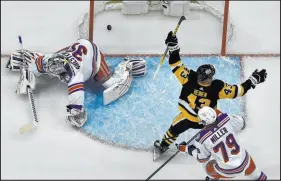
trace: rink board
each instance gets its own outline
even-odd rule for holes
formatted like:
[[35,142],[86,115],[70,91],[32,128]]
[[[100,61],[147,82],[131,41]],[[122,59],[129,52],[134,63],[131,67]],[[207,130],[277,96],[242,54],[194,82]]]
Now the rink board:
[[[100,140],[114,145],[119,146],[143,150],[149,149],[156,139],[161,139],[163,135],[167,130],[172,122],[173,118],[179,113],[177,104],[181,89],[181,85],[172,73],[167,62],[164,63],[158,75],[157,80],[153,80],[153,75],[161,57],[140,57],[145,59],[147,64],[147,74],[142,77],[134,78],[131,86],[129,90],[123,97],[108,105],[103,105],[102,87],[96,84],[91,81],[86,83],[85,88],[85,106],[88,113],[88,120],[85,124],[82,129],[86,134]],[[239,57],[230,57],[232,64],[218,57],[182,57],[183,63],[191,69],[196,70],[199,65],[206,63],[210,63],[216,66],[216,78],[225,81],[231,84],[241,83],[241,79],[242,71]],[[218,106],[222,111],[232,114],[240,114],[244,115],[244,98],[238,98],[234,100],[225,99],[219,101]],[[124,57],[105,57],[112,71],[120,62],[124,60]],[[198,130],[190,130],[180,136],[178,140],[188,139],[194,135]]]

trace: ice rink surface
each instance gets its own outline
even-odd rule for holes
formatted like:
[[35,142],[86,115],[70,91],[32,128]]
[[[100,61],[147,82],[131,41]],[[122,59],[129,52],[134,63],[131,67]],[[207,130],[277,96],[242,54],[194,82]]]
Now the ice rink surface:
[[[93,139],[74,129],[67,123],[65,118],[68,92],[67,86],[55,79],[45,76],[38,77],[34,97],[40,123],[36,131],[26,135],[20,135],[19,129],[22,125],[31,121],[31,112],[27,96],[20,96],[15,94],[16,85],[19,79],[19,74],[5,69],[7,58],[1,58],[1,179],[145,179],[159,167],[168,157],[156,162],[152,162],[152,154],[148,152],[124,149],[105,144]],[[101,90],[96,89],[97,95],[90,91],[86,93],[86,103],[89,111],[92,107],[91,117],[83,129],[88,131],[89,125],[96,129],[89,130],[92,135],[99,135],[102,140],[112,140],[118,145],[126,144],[132,147],[145,148],[153,140],[160,137],[170,124],[177,111],[178,92],[172,92],[173,86],[179,91],[180,87],[165,62],[159,74],[157,81],[151,82],[152,75],[159,61],[159,57],[144,57],[148,61],[148,74],[144,77],[134,79],[132,86],[128,93],[122,98],[101,111]],[[216,59],[201,59],[200,62],[209,61],[216,62],[219,71],[217,76],[230,83],[240,83],[249,77],[256,68],[260,69],[265,68],[269,74],[266,82],[249,91],[245,97],[247,117],[247,127],[239,136],[239,144],[246,149],[254,159],[257,166],[271,179],[280,179],[280,57],[270,58],[244,57],[242,62],[244,79],[239,80],[240,66],[231,67],[224,61],[225,67],[220,67]],[[22,35],[25,49],[46,53],[54,52],[68,45],[79,37],[77,27],[79,17],[88,11],[89,5],[87,1],[56,2],[56,6],[52,1],[24,1],[20,2],[6,1],[1,1],[1,53],[8,54],[18,49],[17,35]],[[178,21],[178,17],[161,16],[159,12],[151,12],[146,15],[136,16],[124,16],[115,10],[100,14],[95,20],[94,29],[94,40],[105,54],[161,54],[166,49],[164,42],[168,32],[172,30]],[[280,1],[230,1],[230,17],[233,21],[234,27],[234,35],[226,53],[280,53]],[[215,53],[220,52],[221,42],[221,25],[218,20],[206,13],[194,12],[196,16],[200,13],[200,20],[192,20],[183,22],[177,34],[182,54]],[[189,156],[181,152],[157,174],[152,179],[204,179],[206,175],[198,162]],[[228,108],[227,105],[235,102],[225,100],[220,104],[226,110],[235,113],[239,113],[242,106]],[[199,64],[198,59],[184,59],[184,63],[192,68],[196,69]],[[155,97],[162,96],[158,99],[161,103],[158,110],[150,104],[154,101],[148,97]],[[115,61],[108,59],[111,70],[121,59]],[[144,125],[144,116],[155,120]],[[137,99],[139,95],[145,95],[139,99],[144,99],[149,106],[144,106],[144,102]],[[127,109],[135,111],[137,116],[126,113]],[[137,124],[127,124],[133,117]],[[112,27],[111,32],[105,29],[109,23]],[[136,125],[145,126],[140,131]],[[99,101],[98,104],[91,104],[93,100]],[[116,134],[125,138],[121,139],[116,138]],[[120,132],[125,129],[132,129],[127,132]],[[151,132],[151,138],[144,131]],[[87,90],[95,90],[88,86]],[[118,119],[114,119],[114,115],[118,115]],[[119,125],[121,120],[125,124]],[[111,130],[106,133],[102,130]],[[161,118],[166,120],[161,122]]]
[[[1,59],[1,145],[1,165],[2,179],[121,179],[145,179],[165,161],[152,162],[152,155],[148,152],[126,150],[109,146],[94,140],[74,130],[70,125],[65,122],[65,112],[64,108],[67,102],[67,97],[65,94],[68,88],[57,80],[46,77],[40,77],[39,80],[43,79],[46,81],[38,81],[38,88],[34,91],[35,97],[35,101],[38,111],[38,116],[40,121],[38,129],[34,133],[26,135],[20,135],[18,129],[22,125],[29,122],[31,118],[31,114],[27,96],[18,96],[14,92],[19,77],[17,73],[9,72],[5,67],[7,59]],[[276,58],[244,58],[244,75],[247,79],[256,68],[265,68],[268,72],[268,77],[265,83],[257,86],[255,90],[250,90],[246,96],[246,109],[248,114],[247,127],[239,136],[240,145],[247,149],[256,162],[257,166],[266,173],[269,179],[280,179],[280,83],[280,57]],[[181,154],[176,157],[159,172],[154,178],[157,179],[204,179],[205,175],[199,163],[185,154]]]
[[[182,87],[179,82],[173,74],[167,62],[162,66],[156,80],[152,79],[161,57],[159,56],[145,57],[132,57],[132,59],[138,58],[142,58],[146,60],[147,72],[143,77],[134,78],[129,91],[120,99],[106,106],[103,105],[103,97],[101,88],[89,80],[85,89],[85,105],[89,119],[83,128],[86,133],[106,142],[125,147],[146,150],[151,149],[154,141],[161,138],[167,130],[175,117],[179,112],[177,103],[180,93]],[[216,68],[216,79],[220,79],[231,84],[236,84],[241,82],[241,67],[239,57],[231,57],[230,62],[218,57],[186,57],[182,56],[183,63],[188,67],[196,72],[198,65],[209,63],[213,64]],[[220,109],[231,114],[240,114],[244,115],[244,98],[238,98],[233,100],[229,99],[218,101]],[[124,60],[124,57],[111,57],[106,58],[112,71],[120,62]],[[199,130],[189,130],[186,134],[182,134],[178,141],[185,140],[189,140]]]

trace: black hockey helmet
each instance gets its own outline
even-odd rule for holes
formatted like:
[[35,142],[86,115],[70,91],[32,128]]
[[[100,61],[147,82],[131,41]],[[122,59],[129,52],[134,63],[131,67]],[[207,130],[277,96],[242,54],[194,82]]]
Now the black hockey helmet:
[[205,82],[206,80],[210,80],[210,81],[212,80],[214,75],[215,75],[215,69],[213,65],[209,64],[206,64],[199,66],[197,70],[198,79],[196,79],[200,82]]

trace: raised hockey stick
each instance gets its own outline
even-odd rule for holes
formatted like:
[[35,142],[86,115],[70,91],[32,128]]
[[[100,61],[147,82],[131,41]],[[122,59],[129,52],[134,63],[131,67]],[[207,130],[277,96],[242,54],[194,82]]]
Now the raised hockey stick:
[[[149,180],[157,173],[169,162],[181,151],[178,150],[165,162],[155,171],[145,180]],[[193,136],[187,143],[187,145],[198,136],[199,133],[200,135],[200,132],[199,132]]]
[[[34,120],[30,123],[23,125],[19,130],[21,134],[25,133],[32,130],[37,127],[38,123],[37,115],[35,105],[32,91],[30,87],[28,85],[27,87],[27,92],[29,97],[29,101],[32,109],[33,119]],[[21,48],[23,62],[23,66],[21,68],[21,78],[19,79],[21,79],[25,76],[22,76],[27,68],[27,66],[24,55],[23,48],[22,40],[21,36],[18,36],[19,41]],[[27,75],[26,77],[28,77]]]
[[[153,79],[156,79],[156,77],[161,67],[161,66],[163,63],[168,51],[168,47],[166,47],[166,49],[164,53],[161,58],[160,62],[154,74]],[[186,20],[185,16],[181,16],[181,17],[173,33],[173,36],[175,36],[180,26],[182,21]]]

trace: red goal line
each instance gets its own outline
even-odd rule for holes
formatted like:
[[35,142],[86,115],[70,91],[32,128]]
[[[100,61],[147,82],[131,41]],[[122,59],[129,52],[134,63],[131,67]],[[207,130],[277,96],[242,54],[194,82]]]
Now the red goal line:
[[[226,56],[234,56],[242,58],[243,57],[275,57],[280,57],[280,54],[278,53],[273,53],[255,54],[248,53],[244,54],[240,54],[238,53],[236,54],[226,54]],[[137,54],[105,54],[107,53],[103,54],[108,57],[123,57],[130,56],[128,57],[141,56],[145,57],[150,56],[161,56],[161,54],[154,54],[156,53],[150,54],[141,54],[143,53]],[[204,57],[217,56],[221,56],[221,54],[180,54],[181,56],[192,57]]]

